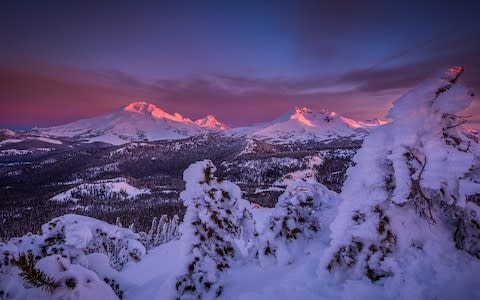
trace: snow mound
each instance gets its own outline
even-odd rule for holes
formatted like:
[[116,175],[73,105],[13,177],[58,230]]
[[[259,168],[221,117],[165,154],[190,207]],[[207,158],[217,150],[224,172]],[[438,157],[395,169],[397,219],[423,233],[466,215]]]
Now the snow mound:
[[112,283],[117,273],[116,270],[121,270],[130,264],[140,261],[146,254],[145,247],[139,242],[139,236],[128,229],[115,226],[93,218],[72,214],[68,214],[54,219],[42,226],[42,233],[38,235],[30,233],[22,237],[12,239],[5,244],[0,243],[0,289],[4,294],[12,295],[14,299],[116,299],[122,292],[114,285],[107,286],[105,282]]
[[196,124],[199,126],[212,129],[225,130],[229,128],[229,126],[217,120],[215,116],[211,115],[207,115],[206,117],[196,120],[195,123]]
[[307,182],[302,180],[299,180],[289,185],[284,193],[280,196],[271,216],[265,226],[261,237],[263,244],[260,248],[258,254],[262,264],[268,263],[269,260],[273,259],[279,263],[285,265],[294,263],[298,258],[311,254],[306,251],[306,244],[310,241],[316,239],[325,239],[329,234],[328,226],[331,222],[335,213],[335,208],[341,200],[336,193],[329,190],[321,184],[316,182]]
[[94,272],[76,264],[72,264],[65,258],[58,255],[52,255],[41,259],[36,263],[35,267],[40,270],[51,276],[55,281],[65,283],[64,285],[54,291],[53,295],[46,295],[45,299],[51,299],[51,297],[58,299],[87,299],[110,300],[118,299],[113,290]]

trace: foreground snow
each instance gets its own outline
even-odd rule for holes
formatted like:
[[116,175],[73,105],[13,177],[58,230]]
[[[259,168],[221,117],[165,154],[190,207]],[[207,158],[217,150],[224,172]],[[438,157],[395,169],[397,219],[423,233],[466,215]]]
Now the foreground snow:
[[[471,259],[467,254],[458,254],[456,249],[449,249],[449,253],[444,253],[445,265],[438,269],[439,273],[431,278],[429,273],[438,263],[430,259],[421,264],[411,266],[408,273],[410,278],[404,282],[389,280],[374,284],[368,278],[350,279],[340,283],[331,281],[318,275],[318,267],[325,258],[329,242],[329,227],[322,227],[323,232],[322,237],[307,244],[304,250],[305,255],[298,256],[295,263],[286,265],[272,264],[268,265],[250,264],[239,266],[226,273],[223,280],[225,288],[221,299],[283,299],[287,300],[304,299],[421,299],[425,296],[417,293],[421,289],[417,282],[423,282],[422,287],[435,291],[436,299],[474,299],[480,296],[478,289],[480,271],[480,262]],[[179,241],[173,241],[152,249],[137,263],[131,263],[120,272],[113,271],[102,258],[90,255],[89,261],[99,269],[96,274],[80,267],[72,268],[69,274],[90,278],[89,283],[82,286],[77,296],[69,299],[113,299],[110,288],[98,280],[98,273],[110,274],[120,285],[125,299],[175,299],[175,282],[185,258],[178,253],[185,246]],[[10,299],[60,299],[61,291],[53,295],[38,290],[22,292],[19,283],[3,277],[0,289],[9,286],[9,291],[17,291]],[[269,218],[275,210],[271,208],[260,208],[252,211],[259,232],[263,231]],[[470,261],[470,267],[466,269],[451,264],[452,255],[456,257],[462,257],[466,261]],[[47,271],[52,269],[56,263],[43,261]],[[76,237],[75,244],[80,241]],[[61,272],[58,278],[63,278]]]
[[125,228],[120,228],[92,218],[76,215],[66,215],[55,219],[42,226],[42,233],[38,235],[31,234],[10,240],[7,244],[0,244],[0,292],[3,299],[117,299],[117,295],[107,283],[116,280],[117,272],[130,263],[141,260],[146,252],[145,247],[139,242],[140,236]]
[[[388,280],[374,284],[367,278],[349,279],[342,282],[333,282],[329,279],[318,275],[318,267],[327,257],[326,250],[329,246],[328,233],[323,238],[307,244],[304,252],[309,254],[298,256],[295,264],[279,265],[275,264],[267,265],[249,264],[232,269],[224,278],[225,285],[224,294],[220,299],[237,299],[241,300],[254,299],[272,300],[281,299],[289,300],[304,299],[455,299],[474,299],[480,296],[478,288],[480,281],[480,262],[473,260],[467,253],[460,253],[452,246],[447,253],[443,253],[444,265],[439,265],[435,257],[422,263],[409,266],[406,270],[409,277],[405,280]],[[175,272],[183,259],[177,252],[183,246],[178,240],[161,246],[148,253],[144,260],[136,264],[132,264],[122,273],[125,278],[134,279],[132,289],[126,292],[127,299],[174,299],[175,282],[177,274]],[[253,210],[253,214],[259,231],[262,231],[263,225],[275,209],[262,208]],[[463,260],[467,265],[459,266],[452,262],[458,259]],[[432,275],[432,270],[436,270],[436,275]]]

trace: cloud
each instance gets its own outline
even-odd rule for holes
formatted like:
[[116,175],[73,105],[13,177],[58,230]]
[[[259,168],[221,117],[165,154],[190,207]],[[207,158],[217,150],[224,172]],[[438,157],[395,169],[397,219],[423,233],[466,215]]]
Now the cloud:
[[129,91],[118,86],[112,86],[97,80],[98,78],[92,73],[44,64],[41,68],[34,67],[26,68],[20,68],[8,66],[0,66],[0,126],[5,127],[23,128],[37,126],[53,125],[106,112],[113,107],[125,102],[134,95]]
[[[437,45],[439,49],[429,56],[426,56],[411,63],[397,64],[393,64],[378,65],[372,68],[356,70],[344,74],[339,77],[337,82],[343,82],[357,84],[357,91],[372,92],[377,92],[392,89],[408,88],[413,86],[448,67],[454,65],[462,65],[466,67],[465,81],[474,89],[480,90],[480,58],[477,53],[480,53],[480,33],[466,38],[456,39],[450,42]],[[477,42],[471,42],[471,38],[477,38]]]
[[[290,78],[261,78],[236,74],[213,74],[177,79],[143,80],[129,74],[115,70],[87,71],[45,64],[34,64],[22,67],[0,66],[0,118],[2,127],[25,127],[54,125],[107,112],[121,107],[134,100],[141,99],[149,100],[170,112],[177,112],[194,119],[212,113],[228,124],[235,126],[241,126],[270,120],[297,106],[305,105],[315,109],[325,108],[353,118],[362,119],[385,116],[392,102],[408,89],[414,86],[436,71],[443,60],[437,58],[412,64],[407,64],[373,69],[357,70],[330,77],[324,74]],[[473,87],[480,87],[479,78],[480,67],[477,60],[473,67],[466,66],[466,81]],[[477,98],[469,114],[475,116],[474,121],[478,121],[480,109]],[[470,53],[476,52],[469,48]]]

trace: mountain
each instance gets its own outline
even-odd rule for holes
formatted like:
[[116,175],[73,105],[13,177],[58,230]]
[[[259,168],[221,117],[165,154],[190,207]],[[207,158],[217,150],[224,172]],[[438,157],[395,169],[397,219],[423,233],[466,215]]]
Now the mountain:
[[194,122],[199,126],[206,128],[214,129],[225,130],[229,128],[229,126],[217,120],[215,116],[209,114],[205,117],[197,120]]
[[45,128],[36,128],[33,133],[59,137],[67,137],[87,140],[93,142],[98,141],[118,145],[130,142],[141,142],[163,140],[177,140],[207,133],[218,132],[226,136],[253,138],[279,144],[283,144],[295,142],[318,141],[328,141],[345,138],[362,139],[368,133],[367,129],[384,124],[378,120],[359,122],[326,110],[314,111],[308,108],[297,108],[270,122],[244,127],[230,129],[228,125],[219,121],[215,116],[209,115],[195,121],[185,117],[178,113],[172,114],[166,112],[153,104],[143,101],[133,102],[119,110],[99,116],[80,120],[63,125]]
[[334,112],[330,112],[326,110],[314,111],[305,107],[301,108],[297,108],[270,122],[265,123],[252,126],[233,129],[229,132],[234,136],[245,136],[275,143],[286,143],[300,141],[300,142],[312,140],[323,141],[347,137],[362,138],[369,132],[364,128],[370,127],[362,123],[339,115]]
[[13,138],[17,136],[17,135],[14,131],[7,129],[0,129],[0,138]]
[[173,140],[186,138],[192,136],[218,130],[225,125],[217,121],[213,116],[194,122],[188,118],[184,117],[178,113],[170,114],[164,111],[153,104],[143,101],[139,101],[131,103],[122,109],[96,117],[80,120],[67,124],[53,127],[36,129],[42,133],[54,136],[59,136],[72,137],[86,139],[90,141],[99,141],[117,145],[135,141]]

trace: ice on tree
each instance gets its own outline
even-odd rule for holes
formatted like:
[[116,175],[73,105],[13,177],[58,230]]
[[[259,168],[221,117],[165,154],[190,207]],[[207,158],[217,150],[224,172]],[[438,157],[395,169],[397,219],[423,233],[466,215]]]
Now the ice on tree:
[[287,264],[292,263],[300,256],[304,256],[305,243],[316,238],[318,238],[321,230],[328,232],[328,228],[322,228],[321,223],[326,223],[332,220],[325,214],[334,206],[338,205],[339,199],[335,192],[330,191],[326,187],[319,183],[310,183],[302,180],[298,180],[288,186],[285,192],[280,196],[273,213],[267,222],[265,229],[261,236],[263,243],[258,252],[260,261],[264,264],[272,258],[281,264]]
[[253,235],[254,225],[252,216],[249,210],[249,202],[241,198],[241,192],[238,186],[230,182],[220,180],[213,175],[216,169],[211,161],[205,160],[192,164],[184,173],[185,189],[180,196],[187,208],[182,227],[182,236],[180,240],[184,245],[185,249],[186,264],[182,274],[177,277],[176,287],[178,299],[205,299],[219,297],[223,293],[222,274],[235,265],[242,261],[245,257],[237,246],[236,240],[248,241]]
[[[431,297],[439,297],[432,286],[439,285],[435,280],[436,273],[442,273],[447,264],[455,264],[457,269],[478,276],[480,271],[471,269],[469,254],[480,259],[480,209],[478,199],[480,192],[480,167],[478,139],[466,133],[462,126],[466,120],[457,114],[471,103],[473,94],[460,83],[463,67],[452,67],[438,78],[426,82],[397,100],[389,113],[391,123],[379,128],[364,140],[363,147],[354,158],[356,166],[348,170],[338,214],[331,226],[332,232],[332,241],[327,257],[321,266],[320,273],[327,273],[337,278],[361,278],[366,276],[373,282],[392,277],[405,281],[406,274],[421,276],[429,282],[431,290],[424,292]],[[454,249],[465,250],[468,254]]]

